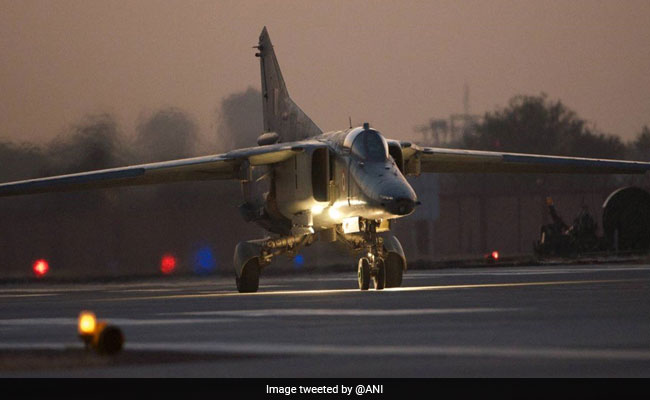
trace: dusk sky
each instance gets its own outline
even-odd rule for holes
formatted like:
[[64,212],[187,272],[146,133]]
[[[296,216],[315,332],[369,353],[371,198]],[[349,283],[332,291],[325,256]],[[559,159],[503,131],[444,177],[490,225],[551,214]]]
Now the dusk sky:
[[232,93],[260,87],[259,64],[253,49],[263,26],[267,26],[292,98],[324,131],[347,128],[349,115],[356,125],[368,121],[388,137],[407,139],[420,137],[413,129],[433,118],[463,111],[463,85],[469,85],[471,113],[483,113],[505,105],[513,95],[547,93],[550,99],[559,99],[598,130],[630,140],[646,125],[650,125],[650,0],[496,1],[331,1],[67,0],[0,0],[0,140],[37,141],[52,139],[89,114],[114,113],[125,135],[132,135],[139,120],[168,105],[183,109],[198,122],[202,136],[216,136],[217,110],[222,99]]

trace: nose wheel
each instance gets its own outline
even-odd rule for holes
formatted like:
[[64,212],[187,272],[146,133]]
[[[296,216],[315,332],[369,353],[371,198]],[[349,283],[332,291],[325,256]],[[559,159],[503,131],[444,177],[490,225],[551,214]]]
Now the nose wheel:
[[367,258],[364,257],[359,259],[358,266],[358,282],[360,290],[368,290],[370,285],[370,264]]
[[372,274],[372,279],[374,283],[375,290],[380,290],[384,289],[385,285],[385,279],[386,273],[385,264],[382,259],[376,259],[375,267],[374,270],[374,274]]
[[358,266],[358,282],[360,290],[368,290],[370,286],[370,281],[372,280],[375,289],[380,290],[384,289],[386,280],[386,270],[384,261],[379,258],[375,258],[374,263],[368,257],[363,257],[359,259]]

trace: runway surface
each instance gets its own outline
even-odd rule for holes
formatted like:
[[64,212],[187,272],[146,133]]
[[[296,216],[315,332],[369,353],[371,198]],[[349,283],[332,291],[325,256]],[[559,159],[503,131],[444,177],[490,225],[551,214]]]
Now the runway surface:
[[[650,265],[579,265],[409,271],[405,276],[403,287],[390,290],[359,292],[354,271],[346,274],[304,274],[262,277],[260,293],[236,294],[232,278],[164,278],[142,282],[94,284],[53,284],[43,283],[0,286],[0,377],[484,377],[650,377]],[[127,338],[123,352],[115,358],[104,358],[83,351],[76,332],[77,314],[85,309],[94,311],[98,317],[120,327]]]

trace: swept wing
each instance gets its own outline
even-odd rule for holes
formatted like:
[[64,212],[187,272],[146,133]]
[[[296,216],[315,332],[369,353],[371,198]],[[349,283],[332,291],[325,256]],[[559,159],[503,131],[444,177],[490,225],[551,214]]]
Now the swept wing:
[[183,159],[115,168],[12,182],[0,184],[0,197],[47,192],[58,192],[78,190],[141,185],[187,181],[244,179],[248,166],[255,166],[266,165],[281,162],[304,150],[305,144],[291,143],[280,144],[235,150],[227,153]]
[[642,174],[650,170],[650,163],[645,162],[560,156],[469,150],[428,147],[411,146],[403,148],[408,171],[416,174],[422,172],[455,173],[571,173],[596,174]]

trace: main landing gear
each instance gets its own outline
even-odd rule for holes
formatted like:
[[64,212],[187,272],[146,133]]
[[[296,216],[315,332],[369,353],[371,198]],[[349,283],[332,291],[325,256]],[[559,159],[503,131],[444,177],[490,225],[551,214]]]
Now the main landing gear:
[[309,245],[314,242],[314,234],[302,235],[285,237],[274,239],[265,239],[239,242],[235,249],[234,260],[236,284],[237,288],[240,293],[248,293],[257,292],[259,285],[259,281],[261,270],[270,263],[273,257],[285,253],[295,254],[302,246]]

